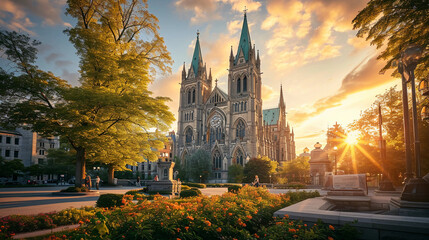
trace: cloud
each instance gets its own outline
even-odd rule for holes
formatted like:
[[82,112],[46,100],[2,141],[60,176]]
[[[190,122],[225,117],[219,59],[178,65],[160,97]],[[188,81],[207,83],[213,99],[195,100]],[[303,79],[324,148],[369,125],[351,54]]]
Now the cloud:
[[227,27],[229,34],[234,34],[240,30],[241,30],[242,22],[241,20],[233,20],[235,21],[231,21],[227,23]]
[[296,135],[295,140],[300,139],[306,139],[318,137],[326,134],[327,133],[323,130],[322,130],[317,133],[313,133],[302,136],[297,136]]
[[0,5],[0,24],[12,30],[17,31],[21,30],[35,36],[35,33],[28,28],[35,25],[30,19],[30,17],[36,17],[42,19],[43,24],[51,26],[60,24],[61,25],[70,25],[69,23],[65,23],[61,18],[62,8],[66,2],[65,0],[22,0],[18,1],[6,0],[2,0]]
[[379,71],[385,65],[384,61],[378,60],[377,61],[376,56],[372,56],[369,60],[367,58],[355,67],[352,71],[348,73],[342,81],[342,85],[341,86],[334,95],[322,98],[318,100],[310,106],[302,107],[298,109],[308,109],[307,111],[292,109],[290,112],[290,119],[297,124],[305,121],[322,113],[327,110],[341,105],[343,100],[345,100],[349,95],[376,87],[393,80],[392,79],[389,74],[379,75]]
[[355,51],[358,50],[365,48],[369,46],[370,46],[370,44],[369,42],[364,39],[366,38],[360,38],[355,36],[350,38],[347,41],[347,43],[355,48]]
[[195,24],[196,23],[205,21],[209,20],[218,19],[221,17],[216,13],[217,6],[216,5],[216,1],[218,0],[203,0],[205,1],[197,0],[179,0],[175,2],[175,4],[178,10],[193,11],[194,15],[191,19],[191,23]]
[[74,86],[78,86],[79,85],[79,81],[80,75],[79,73],[75,72],[70,73],[67,69],[63,69],[62,72],[62,76],[66,81],[67,79],[68,83]]
[[231,4],[233,10],[240,12],[243,12],[246,7],[247,12],[251,12],[256,11],[261,7],[261,3],[253,0],[219,0],[223,2],[223,3],[227,3]]
[[50,63],[55,60],[61,55],[56,53],[52,53],[48,55],[45,59],[47,63]]
[[271,87],[266,85],[262,84],[262,100],[264,101],[268,101],[272,99],[273,97],[277,95]]
[[55,60],[55,65],[58,67],[63,67],[68,66],[73,64],[73,62],[68,60],[57,60],[56,62]]
[[266,46],[268,54],[275,57],[272,65],[278,70],[283,70],[309,63],[336,57],[340,55],[341,45],[336,38],[336,35],[345,32],[353,30],[351,22],[354,17],[365,5],[367,1],[363,0],[350,1],[336,0],[312,0],[308,1],[296,0],[269,0],[267,6],[268,15],[261,25],[261,29],[271,31],[272,37],[266,42]]

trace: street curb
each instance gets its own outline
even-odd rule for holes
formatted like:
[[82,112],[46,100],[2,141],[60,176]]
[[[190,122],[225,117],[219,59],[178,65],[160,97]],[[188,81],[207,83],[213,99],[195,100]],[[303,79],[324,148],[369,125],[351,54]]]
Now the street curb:
[[43,230],[25,233],[17,234],[11,238],[14,239],[23,239],[32,237],[36,237],[50,234],[63,231],[67,231],[75,229],[81,226],[78,224],[73,224],[75,225],[71,225],[61,226],[56,228]]
[[99,191],[91,191],[89,192],[52,192],[52,195],[57,196],[96,196],[100,195]]

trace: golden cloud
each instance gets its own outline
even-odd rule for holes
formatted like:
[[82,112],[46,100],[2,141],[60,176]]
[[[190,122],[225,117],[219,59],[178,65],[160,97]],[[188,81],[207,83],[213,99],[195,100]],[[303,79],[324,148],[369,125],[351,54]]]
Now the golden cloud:
[[195,23],[203,21],[211,20],[221,18],[216,13],[217,6],[216,5],[217,0],[203,0],[205,1],[197,0],[179,0],[175,2],[177,9],[189,11],[193,11],[194,15],[191,19],[191,23]]
[[299,109],[310,109],[307,111],[292,109],[290,112],[290,119],[297,124],[305,121],[322,113],[327,110],[341,105],[343,100],[345,100],[349,95],[376,87],[393,80],[392,79],[389,74],[379,75],[379,71],[385,65],[384,61],[377,60],[375,55],[368,60],[366,59],[359,64],[349,73],[346,76],[342,81],[342,85],[334,95],[322,98],[317,101],[309,107],[301,108]]
[[273,88],[270,87],[270,86],[262,84],[262,100],[264,101],[268,101],[272,99],[276,94],[274,92]]
[[239,12],[243,12],[243,11],[246,7],[247,11],[247,12],[251,12],[256,11],[260,8],[261,4],[262,3],[252,0],[219,0],[222,1],[224,3],[228,3],[232,5],[232,9]]

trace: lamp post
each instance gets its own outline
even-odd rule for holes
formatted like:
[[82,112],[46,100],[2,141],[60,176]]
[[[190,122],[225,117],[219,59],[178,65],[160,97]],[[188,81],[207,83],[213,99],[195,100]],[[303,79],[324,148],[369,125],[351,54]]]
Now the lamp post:
[[379,140],[380,158],[382,169],[383,171],[381,183],[379,185],[379,190],[382,191],[394,191],[395,189],[391,181],[387,170],[386,169],[387,166],[386,161],[386,140],[383,139],[382,132],[382,120],[381,105],[379,102]]
[[198,176],[200,177],[200,183],[202,183],[202,175]]
[[[426,99],[429,98],[429,74],[426,78],[421,81],[419,85],[419,89],[421,93],[421,95],[426,97]],[[422,108],[421,113],[421,117],[423,121],[429,121],[429,105],[424,105]]]
[[333,150],[334,148],[334,175],[337,175],[337,163],[336,159],[337,151],[338,150],[337,146],[334,146]]
[[[406,175],[407,179],[412,178],[411,161],[411,150],[409,141],[407,145],[407,140],[409,140],[409,128],[408,123],[409,119],[408,114],[408,98],[406,98],[407,94],[407,82],[411,82],[411,93],[413,124],[414,150],[416,165],[416,178],[410,179],[406,184],[401,195],[401,200],[423,202],[429,202],[429,183],[421,178],[420,155],[420,145],[417,120],[417,108],[415,90],[415,81],[414,72],[422,53],[422,48],[418,46],[409,46],[402,54],[398,66],[398,71],[402,77],[403,104],[404,110],[404,135],[406,146],[407,174]],[[408,81],[405,77],[405,73],[408,77]]]

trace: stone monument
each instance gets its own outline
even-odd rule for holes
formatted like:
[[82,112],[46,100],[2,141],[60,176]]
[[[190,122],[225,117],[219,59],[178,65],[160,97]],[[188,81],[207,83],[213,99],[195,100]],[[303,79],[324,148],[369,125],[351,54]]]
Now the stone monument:
[[325,184],[325,173],[331,171],[331,164],[329,160],[327,152],[320,148],[323,146],[318,142],[314,145],[315,149],[311,151],[311,158],[309,162],[310,166],[310,173],[312,185],[319,186],[324,186]]
[[155,180],[147,182],[148,191],[151,192],[171,192],[172,194],[176,194],[180,193],[181,185],[178,181],[174,180],[173,179],[173,169],[175,164],[174,162],[166,161],[159,161],[157,164],[157,171],[158,181],[155,181]]

